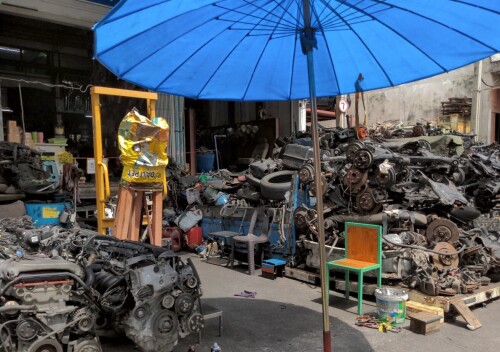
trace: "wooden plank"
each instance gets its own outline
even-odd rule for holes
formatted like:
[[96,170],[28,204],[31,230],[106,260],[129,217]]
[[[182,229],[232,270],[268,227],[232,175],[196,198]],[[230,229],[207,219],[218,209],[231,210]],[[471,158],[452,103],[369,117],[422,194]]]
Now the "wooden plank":
[[495,298],[500,297],[500,281],[480,288],[469,294],[461,294],[453,296],[431,296],[416,290],[409,290],[409,299],[412,301],[418,302],[426,305],[443,308],[445,312],[449,312],[452,302],[463,301],[466,306],[470,306],[486,302]]
[[363,262],[374,263],[378,263],[378,233],[377,229],[363,226],[357,226],[353,224],[348,224],[346,230],[346,239],[347,243],[346,247],[347,253],[346,258]]
[[285,276],[291,278],[301,281],[306,282],[313,284],[316,284],[317,278],[319,281],[319,275],[316,274],[311,272],[295,268],[287,267],[285,269]]
[[459,312],[466,321],[468,325],[467,324],[467,328],[471,330],[475,330],[481,327],[482,326],[481,324],[476,318],[472,312],[466,304],[462,301],[457,301],[452,303],[453,307]]
[[160,246],[162,245],[162,221],[163,213],[162,215],[163,197],[163,192],[158,191],[154,191],[152,194],[152,199],[153,203],[152,208],[152,225],[151,223],[152,230],[152,234],[153,238],[151,239],[153,245]]
[[128,234],[128,239],[134,241],[139,241],[139,236],[141,224],[141,215],[144,202],[144,191],[136,191],[134,197],[132,205],[132,209]]
[[407,319],[410,319],[410,317],[416,314],[421,312],[425,312],[440,316],[441,317],[440,322],[443,323],[444,321],[444,310],[443,308],[426,305],[421,303],[410,300],[406,302],[407,315]]
[[120,239],[127,239],[130,222],[131,214],[132,213],[133,191],[120,187],[118,198],[116,211],[116,215],[113,226],[113,230],[112,235]]

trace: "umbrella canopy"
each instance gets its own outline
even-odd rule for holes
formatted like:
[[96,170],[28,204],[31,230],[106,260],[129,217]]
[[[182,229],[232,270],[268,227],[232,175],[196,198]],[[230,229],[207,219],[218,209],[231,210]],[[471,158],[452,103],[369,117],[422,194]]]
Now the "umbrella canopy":
[[[321,195],[321,171],[316,103],[316,96],[329,96],[396,85],[442,73],[476,61],[500,51],[500,38],[496,27],[500,20],[500,1],[482,0],[223,0],[123,0],[95,26],[96,37],[95,50],[97,59],[119,77],[152,90],[194,98],[250,101],[299,99],[310,97],[312,112],[311,124],[314,158],[316,194]],[[320,249],[323,322],[323,343],[325,352],[331,351],[328,308],[328,290],[325,253]],[[316,204],[320,248],[324,249],[323,203],[320,195]]]
[[[309,97],[307,66],[300,39],[304,32],[303,4],[301,0],[232,0],[220,1],[130,0],[121,2],[95,26],[96,37],[95,54],[98,60],[119,77],[151,90],[194,98],[255,101],[300,99]],[[315,31],[314,56],[317,96],[334,96],[355,91],[354,83],[361,72],[364,76],[363,89],[368,90],[397,85],[446,72],[489,56],[500,50],[500,38],[498,27],[500,20],[500,2],[487,0],[320,0],[311,2],[311,26]]]

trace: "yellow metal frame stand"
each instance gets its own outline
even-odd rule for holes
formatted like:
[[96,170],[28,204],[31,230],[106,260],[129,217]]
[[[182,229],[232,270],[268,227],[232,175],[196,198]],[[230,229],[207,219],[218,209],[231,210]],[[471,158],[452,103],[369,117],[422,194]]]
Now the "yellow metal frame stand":
[[114,226],[114,218],[105,218],[105,204],[109,201],[110,197],[109,176],[107,166],[103,163],[101,118],[100,103],[100,95],[111,96],[115,96],[131,98],[146,99],[147,103],[147,115],[150,119],[155,116],[155,105],[159,95],[156,93],[137,91],[104,87],[95,86],[90,89],[92,106],[94,145],[95,172],[96,186],[96,204],[97,212],[98,232],[102,234],[106,234],[106,229]]

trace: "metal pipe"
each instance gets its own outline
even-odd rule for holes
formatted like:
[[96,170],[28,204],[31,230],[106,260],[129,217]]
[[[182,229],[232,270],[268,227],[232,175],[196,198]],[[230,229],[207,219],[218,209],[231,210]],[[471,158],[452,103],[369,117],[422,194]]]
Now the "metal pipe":
[[220,168],[219,161],[219,157],[217,143],[217,138],[226,138],[226,135],[214,135],[215,153],[216,153],[215,157],[216,157],[217,170],[218,172]]
[[1,100],[2,100],[1,87],[1,79],[0,81],[0,126],[2,126],[2,128],[0,128],[0,141],[4,141],[5,139],[3,128],[3,108]]
[[308,75],[311,107],[311,127],[312,133],[313,155],[315,174],[315,185],[317,198],[316,205],[318,221],[320,264],[321,290],[322,296],[323,332],[323,348],[324,352],[332,352],[329,319],[329,285],[327,271],[325,249],[325,235],[323,209],[321,170],[319,142],[317,107],[315,85],[315,79],[313,53],[314,37],[315,28],[311,28],[311,17],[309,0],[303,0],[304,20],[304,31],[303,35],[305,38],[302,46],[307,58]]
[[[482,87],[483,62],[481,59],[478,64],[477,84],[476,101],[475,121],[474,128],[474,132],[476,136],[475,138],[476,142],[479,141],[479,132],[481,112]],[[488,145],[490,142],[490,135],[492,134],[488,134],[486,141]]]
[[21,143],[24,144],[26,143],[26,138],[25,136],[26,132],[25,127],[24,110],[22,92],[21,85],[19,82],[18,86],[19,90],[20,106],[21,110],[21,114],[22,130]]
[[196,150],[195,131],[195,110],[192,108],[190,108],[188,113],[189,117],[190,137],[190,173],[192,176],[196,175],[196,153],[195,148]]

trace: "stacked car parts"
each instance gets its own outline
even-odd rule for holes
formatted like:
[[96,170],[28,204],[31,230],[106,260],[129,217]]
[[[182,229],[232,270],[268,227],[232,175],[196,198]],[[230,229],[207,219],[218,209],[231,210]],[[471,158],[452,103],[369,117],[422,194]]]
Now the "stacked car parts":
[[18,235],[2,232],[2,259],[0,265],[0,350],[16,352],[68,351],[81,352],[98,352],[102,350],[99,340],[101,334],[108,335],[112,332],[129,337],[141,351],[172,351],[179,338],[192,333],[198,333],[203,326],[203,318],[200,308],[200,281],[192,262],[185,263],[170,251],[142,243],[121,241],[89,231],[70,232],[56,227],[42,233],[36,246],[28,245]]

